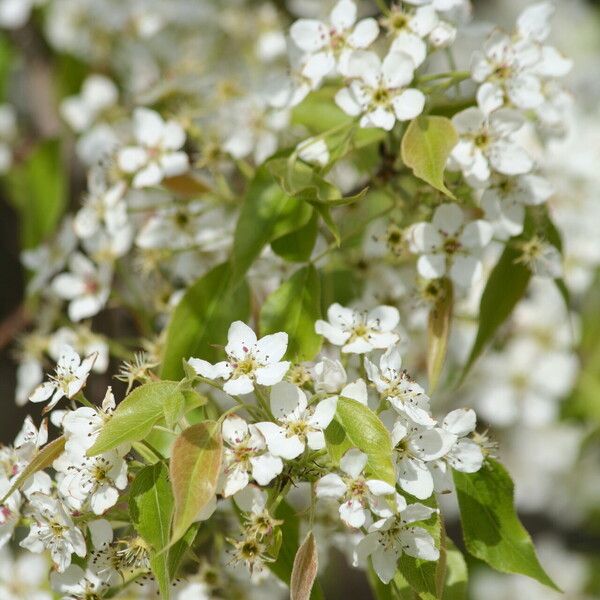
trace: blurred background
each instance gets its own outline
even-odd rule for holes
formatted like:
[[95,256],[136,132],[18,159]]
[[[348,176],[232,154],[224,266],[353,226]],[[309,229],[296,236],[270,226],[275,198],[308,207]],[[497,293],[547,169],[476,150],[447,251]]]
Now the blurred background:
[[[477,564],[470,563],[472,600],[545,600],[561,597],[571,600],[600,599],[600,268],[600,2],[589,0],[556,0],[557,12],[553,22],[552,43],[575,62],[566,83],[576,103],[570,131],[564,139],[554,143],[548,165],[557,192],[550,202],[565,246],[572,315],[567,313],[554,286],[536,285],[516,312],[505,333],[503,352],[490,350],[471,375],[469,382],[452,401],[475,406],[499,445],[499,456],[507,465],[515,481],[517,502],[522,519],[538,545],[542,563],[566,593],[562,597],[523,577],[498,575]],[[68,30],[61,18],[77,2],[17,0],[32,5],[33,15],[24,25],[0,30],[0,96],[15,106],[19,117],[19,141],[10,150],[15,165],[39,139],[63,138],[62,154],[69,166],[63,179],[44,178],[44,173],[28,172],[20,178],[2,178],[0,197],[0,444],[11,444],[27,413],[39,420],[37,405],[15,405],[17,356],[22,349],[18,343],[36,317],[24,303],[26,276],[19,254],[33,233],[25,224],[27,211],[36,210],[35,196],[63,192],[68,206],[76,207],[85,189],[85,166],[77,155],[77,137],[66,132],[59,108],[61,98],[78,93],[90,66],[110,71],[112,61],[123,60],[124,69],[149,68],[141,48],[120,41],[116,32],[93,31],[89,22],[82,21],[80,29]],[[466,27],[457,44],[457,56],[468,57],[495,23],[510,30],[519,11],[529,3],[516,0],[481,0],[473,3],[475,25]],[[328,598],[369,598],[369,591],[338,553],[333,557],[324,580]],[[555,382],[530,383],[526,378],[537,365],[535,356],[528,362],[527,346],[533,338],[540,345],[545,362],[552,365]],[[108,310],[94,321],[94,331],[123,335],[134,327],[126,314]],[[273,3],[281,14],[318,14],[324,10],[319,0]],[[498,416],[485,403],[501,389],[514,401],[511,411]],[[456,355],[474,332],[467,321],[453,335]],[[105,375],[96,375],[93,384],[100,390],[111,384],[116,390],[125,385]],[[449,535],[459,542],[460,530],[449,503]],[[522,400],[535,397],[541,408],[528,414]],[[108,12],[114,2],[98,0]],[[134,2],[143,17],[145,2]],[[0,0],[0,16],[9,0]],[[106,372],[116,373],[118,361]],[[201,93],[200,85],[188,92]],[[37,180],[43,189],[33,189]],[[139,26],[152,28],[151,22]]]

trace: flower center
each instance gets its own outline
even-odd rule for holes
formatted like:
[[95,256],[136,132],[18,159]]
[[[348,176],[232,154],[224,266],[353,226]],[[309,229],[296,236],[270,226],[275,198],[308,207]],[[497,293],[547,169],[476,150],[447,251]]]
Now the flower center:
[[455,238],[448,238],[444,241],[443,245],[445,254],[451,255],[455,254],[461,247],[460,242]]

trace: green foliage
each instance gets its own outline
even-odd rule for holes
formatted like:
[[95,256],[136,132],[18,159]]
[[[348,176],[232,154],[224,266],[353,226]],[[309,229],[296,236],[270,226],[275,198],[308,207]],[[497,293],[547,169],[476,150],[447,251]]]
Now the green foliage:
[[29,248],[39,245],[49,235],[53,233],[67,205],[68,183],[64,169],[59,140],[50,139],[40,143],[23,162],[13,167],[6,177],[7,190],[10,200],[19,213],[21,222],[22,247]]
[[222,460],[222,440],[220,432],[220,424],[214,421],[204,421],[188,428],[179,435],[173,446],[170,464],[170,475],[175,505],[172,530],[172,544],[182,538],[197,518],[200,512],[214,499]]
[[525,294],[532,274],[524,265],[516,262],[519,257],[519,252],[511,246],[507,246],[490,275],[483,293],[480,304],[478,332],[462,375],[463,378],[484,349],[491,341],[498,329],[510,315],[518,302]]
[[289,262],[305,262],[309,260],[315,244],[318,232],[318,211],[314,210],[308,222],[300,228],[272,241],[271,246],[272,250],[278,255]]
[[242,277],[267,244],[305,225],[310,219],[312,215],[312,210],[309,204],[300,199],[291,197],[286,194],[274,179],[269,169],[270,161],[257,169],[255,176],[248,188],[240,213],[236,227],[231,260],[233,279],[237,280]]
[[321,317],[320,304],[320,283],[318,274],[314,266],[309,265],[298,270],[274,292],[267,299],[262,308],[260,315],[260,325],[261,335],[283,331],[287,332],[289,337],[287,352],[287,357],[297,361],[312,360],[320,350],[323,338],[315,333],[314,326],[315,320]]
[[465,546],[470,554],[484,561],[498,571],[509,573],[519,573],[533,578],[545,585],[558,590],[557,586],[546,573],[538,561],[531,538],[519,520],[514,507],[514,485],[509,475],[502,465],[493,459],[488,458],[479,472],[470,474],[453,471],[454,480],[458,498]]
[[466,600],[467,595],[468,577],[468,572],[466,563],[462,553],[449,538],[446,538],[446,575],[443,596],[443,600]]
[[142,440],[149,434],[153,426],[165,416],[165,406],[173,395],[183,394],[185,402],[184,410],[190,410],[205,403],[206,399],[197,394],[184,392],[179,381],[159,381],[147,383],[134,389],[117,407],[113,415],[105,424],[101,430],[95,443],[88,451],[88,455],[93,456],[107,451],[126,443]]
[[274,516],[278,519],[284,521],[280,527],[282,534],[282,541],[277,558],[274,562],[268,564],[269,569],[282,581],[288,585],[290,582],[294,560],[300,543],[299,532],[300,524],[298,516],[292,507],[284,500],[278,505]]
[[353,399],[341,397],[337,401],[336,419],[345,435],[343,438],[335,425],[333,430],[328,428],[326,434],[327,447],[332,457],[338,458],[350,447],[356,447],[368,456],[368,469],[372,476],[387,482],[394,486],[396,482],[395,470],[392,460],[393,451],[390,434],[375,412],[368,407]]
[[235,320],[246,320],[249,313],[249,292],[246,282],[235,279],[232,274],[230,265],[226,263],[214,268],[189,287],[177,306],[170,320],[167,332],[167,339],[163,357],[161,376],[165,378],[177,378],[183,376],[182,358],[198,357],[215,362],[221,351],[216,346],[225,344],[230,323]]
[[449,197],[455,199],[453,195],[444,184],[444,171],[448,157],[458,140],[458,135],[449,119],[439,116],[420,116],[410,123],[403,137],[401,145],[401,156],[404,163],[413,170],[414,175],[426,182]]

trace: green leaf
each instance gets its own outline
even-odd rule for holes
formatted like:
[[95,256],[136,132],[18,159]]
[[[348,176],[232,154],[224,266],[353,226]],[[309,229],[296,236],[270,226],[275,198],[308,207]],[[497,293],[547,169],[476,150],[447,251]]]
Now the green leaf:
[[288,261],[293,262],[305,262],[309,260],[314,247],[318,232],[318,212],[313,210],[313,213],[309,221],[302,227],[271,242],[271,247],[276,254]]
[[4,32],[0,33],[0,99],[4,100],[6,97],[6,93],[10,71],[12,66],[13,50],[9,41]]
[[455,545],[450,538],[446,538],[446,575],[444,587],[443,600],[466,600],[467,596],[468,572],[466,563],[461,551]]
[[21,215],[22,247],[29,248],[37,246],[54,231],[66,207],[68,190],[67,179],[63,165],[60,140],[50,139],[39,144],[22,163],[12,168],[6,177],[9,198]]
[[[111,418],[104,424],[95,443],[88,451],[89,456],[97,455],[117,447],[122,444],[141,440],[149,434],[156,422],[164,417],[164,405],[174,394],[181,393],[179,387],[181,383],[173,381],[158,381],[144,384],[133,390],[117,407]],[[183,394],[186,401],[185,410],[190,410],[205,403],[206,399],[199,395]]]
[[303,542],[298,549],[294,560],[290,584],[290,600],[309,600],[311,595],[311,591],[317,575],[318,565],[318,558],[316,542],[312,531],[310,531]]
[[465,545],[469,553],[487,563],[495,569],[502,572],[523,574],[559,591],[559,589],[546,573],[538,561],[531,538],[519,520],[514,507],[514,485],[509,475],[502,465],[493,459],[488,458],[479,472],[470,474],[452,471],[457,493]]
[[170,475],[175,503],[175,512],[173,520],[172,537],[172,542],[179,540],[184,536],[201,511],[215,497],[222,456],[222,440],[220,432],[220,425],[214,421],[206,421],[190,427],[181,433],[173,445],[170,466]]
[[170,587],[171,577],[169,557],[170,550],[164,550],[169,546],[170,532],[170,527],[173,511],[173,498],[169,481],[167,467],[162,461],[154,465],[143,468],[137,475],[130,489],[129,509],[132,523],[138,533],[150,547],[150,565],[157,580],[162,598],[168,599],[170,595]]
[[498,329],[510,315],[518,302],[525,294],[532,274],[523,264],[515,262],[519,257],[519,252],[512,247],[507,246],[490,275],[481,299],[479,313],[479,325],[477,335],[462,375],[463,379],[475,361],[490,342]]
[[167,397],[163,405],[163,415],[168,428],[172,429],[182,416],[185,410],[185,397],[182,391],[178,391]]
[[415,176],[423,180],[449,197],[454,198],[453,194],[447,189],[444,183],[444,171],[448,157],[458,140],[458,136],[450,120],[440,116],[420,116],[412,121],[404,134],[401,145],[401,158],[406,165],[411,168]]
[[249,312],[249,292],[246,282],[233,279],[230,265],[226,263],[214,268],[193,284],[186,292],[178,304],[170,320],[167,332],[167,339],[164,352],[161,376],[168,379],[175,379],[183,376],[182,359],[186,360],[191,357],[200,357],[215,363],[221,351],[214,345],[225,345],[227,338],[227,331],[232,321],[247,319]]
[[394,486],[396,482],[395,470],[392,460],[392,444],[390,434],[375,412],[368,407],[353,399],[341,397],[337,401],[336,419],[343,429],[351,445],[359,449],[368,456],[368,469],[372,476]]
[[288,196],[280,187],[269,170],[267,162],[257,170],[254,178],[248,189],[243,203],[235,230],[231,261],[233,275],[235,280],[241,278],[268,243],[305,225],[311,217],[312,210],[309,204],[299,199]]
[[430,394],[435,390],[445,360],[450,330],[453,311],[453,291],[452,282],[446,278],[441,279],[440,293],[437,300],[431,309],[428,321],[428,339],[427,362],[429,389]]
[[300,543],[299,538],[299,519],[294,509],[284,500],[277,507],[274,517],[284,522],[281,526],[282,534],[282,541],[276,561],[266,564],[269,568],[280,580],[289,585],[295,557]]
[[437,563],[434,561],[428,561],[416,558],[403,553],[399,560],[398,567],[403,577],[417,594],[418,598],[422,600],[437,600],[440,598],[436,592],[436,573]]
[[288,346],[286,356],[296,361],[303,361],[312,360],[319,351],[322,343],[322,337],[315,333],[314,326],[315,321],[321,317],[320,304],[320,283],[318,273],[313,265],[309,265],[298,270],[274,292],[267,299],[262,308],[260,315],[260,329],[262,335],[283,331],[288,332]]
[[54,461],[63,453],[66,441],[62,435],[46,445],[34,455],[32,459],[29,463],[17,478],[4,496],[0,500],[0,505],[18,489],[33,475],[37,472],[51,466]]

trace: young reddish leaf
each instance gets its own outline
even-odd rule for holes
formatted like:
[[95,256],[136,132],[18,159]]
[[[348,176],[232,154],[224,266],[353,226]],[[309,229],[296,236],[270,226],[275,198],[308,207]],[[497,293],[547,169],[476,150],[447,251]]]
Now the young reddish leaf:
[[316,543],[312,530],[298,549],[295,557],[291,576],[290,587],[290,600],[310,600],[311,592],[317,574],[318,566],[318,559]]
[[192,426],[182,432],[173,445],[170,467],[170,477],[175,503],[175,510],[172,529],[171,544],[180,539],[196,519],[201,510],[210,502],[215,495],[222,457],[222,440],[218,423],[214,421],[206,421]]

